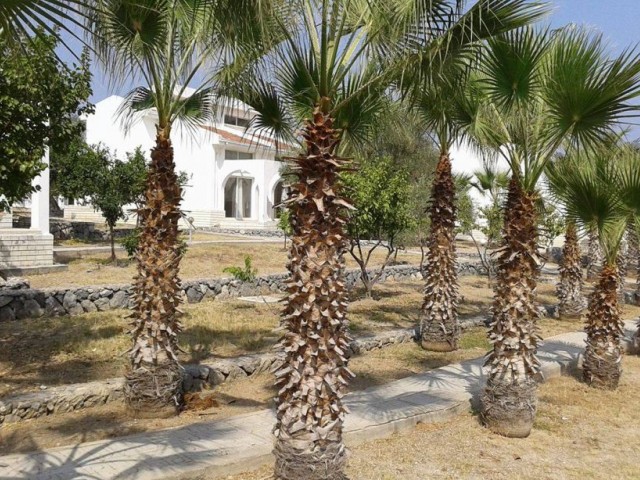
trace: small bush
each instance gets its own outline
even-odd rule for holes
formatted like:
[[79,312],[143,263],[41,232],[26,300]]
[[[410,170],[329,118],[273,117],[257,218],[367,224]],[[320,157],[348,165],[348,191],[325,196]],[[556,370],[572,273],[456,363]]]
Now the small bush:
[[[121,239],[121,244],[127,253],[130,259],[131,258],[135,257],[136,251],[137,251],[140,239],[140,229],[136,228],[129,234]],[[187,251],[188,245],[186,241],[180,238],[178,240],[178,251],[180,255],[184,255]]]
[[242,267],[231,266],[223,269],[223,272],[229,273],[236,279],[245,282],[250,282],[255,280],[258,270],[252,266],[252,258],[249,254],[244,257],[244,268]]

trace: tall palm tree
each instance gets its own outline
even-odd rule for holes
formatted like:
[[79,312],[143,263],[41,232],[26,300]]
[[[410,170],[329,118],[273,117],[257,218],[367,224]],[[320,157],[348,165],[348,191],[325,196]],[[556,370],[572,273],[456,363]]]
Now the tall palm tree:
[[581,29],[570,27],[553,33],[523,29],[489,41],[483,61],[484,107],[477,110],[488,118],[474,129],[476,137],[491,147],[509,163],[512,175],[505,206],[504,238],[498,259],[498,271],[489,337],[493,347],[486,358],[490,371],[482,401],[482,417],[485,424],[495,432],[506,436],[523,437],[530,433],[537,405],[535,376],[540,367],[536,354],[539,338],[537,324],[538,313],[535,303],[535,293],[538,274],[536,213],[537,183],[548,162],[554,157],[563,144],[576,149],[605,142],[617,126],[634,112],[633,98],[640,93],[640,58],[633,52],[625,52],[615,58],[609,58],[601,38]]
[[291,213],[293,230],[288,269],[291,273],[282,321],[285,331],[280,347],[287,355],[276,375],[279,388],[275,447],[276,477],[286,479],[344,479],[345,449],[341,438],[345,412],[341,397],[350,377],[345,352],[348,343],[346,314],[347,296],[343,274],[347,241],[344,228],[348,203],[343,197],[338,179],[340,172],[350,167],[343,154],[367,141],[370,129],[385,107],[384,93],[403,67],[423,62],[436,68],[445,61],[449,53],[473,43],[490,28],[499,28],[530,14],[528,1],[484,0],[476,4],[464,16],[457,15],[456,1],[444,0],[429,2],[410,0],[293,0],[279,18],[292,19],[293,25],[281,23],[279,29],[287,34],[279,49],[240,72],[245,84],[236,85],[237,94],[258,112],[253,126],[268,130],[281,138],[291,139],[293,131],[300,128],[304,152],[290,160],[296,177],[286,204]]
[[[621,319],[617,292],[620,279],[616,262],[626,226],[628,211],[621,199],[622,176],[615,159],[619,154],[608,149],[600,149],[576,155],[576,164],[581,168],[574,168],[560,177],[557,170],[549,173],[550,183],[563,186],[555,191],[564,204],[569,217],[574,221],[597,230],[604,257],[604,262],[594,289],[590,296],[586,321],[587,343],[583,365],[583,378],[589,385],[600,388],[615,389],[619,382],[621,371],[623,325]],[[640,177],[635,177],[626,185],[639,191],[635,196],[640,196]]]
[[[189,130],[211,120],[213,113],[213,82],[208,68],[224,65],[231,51],[238,56],[238,49],[227,49],[228,45],[239,45],[252,38],[259,30],[252,27],[261,20],[257,2],[230,0],[96,0],[94,9],[89,11],[87,29],[92,32],[91,41],[108,74],[117,81],[123,79],[141,81],[142,85],[129,93],[120,109],[125,124],[135,121],[141,111],[152,109],[157,118],[155,146],[152,150],[144,204],[138,212],[142,228],[137,255],[137,272],[133,284],[132,345],[124,392],[126,403],[137,415],[158,416],[175,414],[181,404],[183,371],[178,361],[177,335],[181,329],[178,307],[180,302],[178,223],[180,215],[181,190],[175,170],[174,155],[171,138],[175,126]],[[198,83],[195,89],[188,88],[192,83]]]

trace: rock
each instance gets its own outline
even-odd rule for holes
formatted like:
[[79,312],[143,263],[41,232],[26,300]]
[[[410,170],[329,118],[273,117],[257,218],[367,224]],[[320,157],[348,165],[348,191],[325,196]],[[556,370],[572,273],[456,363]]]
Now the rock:
[[55,316],[62,315],[66,314],[66,311],[59,301],[53,296],[48,296],[45,300],[45,311],[48,316]]
[[27,318],[38,318],[44,315],[45,311],[38,303],[35,299],[29,299],[24,302],[22,313]]
[[86,290],[82,289],[75,291],[75,294],[78,300],[83,300],[88,298],[89,296],[89,292]]
[[20,421],[20,417],[14,414],[9,414],[4,417],[4,423],[16,423],[16,422]]
[[0,402],[0,415],[7,415],[13,412],[13,407],[12,403],[8,402]]
[[219,370],[214,368],[212,368],[209,373],[208,382],[210,384],[214,386],[217,385],[224,383],[226,379],[225,375]]
[[81,305],[85,312],[94,312],[98,310],[98,309],[93,302],[87,299],[81,301]]
[[114,292],[110,289],[104,289],[100,291],[99,296],[102,297],[110,297],[113,293]]
[[77,298],[75,294],[70,290],[69,290],[64,295],[62,304],[64,308],[68,311],[68,310],[76,305],[77,305]]
[[7,305],[12,301],[14,297],[8,296],[0,296],[0,308],[1,308]]
[[30,282],[26,279],[18,277],[9,277],[2,288],[15,290],[18,289],[30,289]]
[[94,301],[94,305],[96,306],[99,311],[104,311],[109,310],[109,305],[110,299],[105,297],[101,297]]
[[114,309],[117,308],[125,308],[128,303],[128,297],[125,291],[120,290],[115,292],[109,303],[110,308]]
[[219,293],[220,298],[228,298],[230,295],[230,290],[228,285],[224,285],[221,289],[220,294]]
[[12,307],[10,306],[6,306],[2,308],[0,308],[0,321],[12,321],[16,319],[15,313]]
[[186,292],[186,295],[188,303],[197,303],[201,301],[203,297],[203,294],[195,288],[193,287],[189,287]]
[[190,374],[186,373],[185,374],[183,378],[183,391],[187,392],[192,391],[194,382],[193,378]]

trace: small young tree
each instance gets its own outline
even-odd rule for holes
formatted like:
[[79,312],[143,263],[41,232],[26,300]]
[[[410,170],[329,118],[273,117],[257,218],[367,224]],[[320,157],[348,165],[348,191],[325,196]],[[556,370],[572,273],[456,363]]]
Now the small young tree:
[[94,207],[102,212],[109,230],[111,249],[111,261],[116,262],[114,229],[118,220],[127,220],[127,213],[123,207],[134,202],[144,190],[147,171],[145,159],[139,148],[132,154],[127,154],[127,161],[116,160],[108,154],[103,155],[99,170],[95,174],[95,178],[91,190],[87,195],[89,201]]
[[114,229],[118,220],[127,218],[125,206],[136,202],[144,191],[147,172],[146,161],[141,149],[137,148],[133,153],[127,153],[127,161],[117,160],[107,148],[100,146],[89,146],[82,142],[71,149],[77,155],[65,155],[57,156],[52,168],[55,190],[59,194],[68,198],[84,198],[95,208],[101,211],[109,228],[111,248],[111,260],[116,261],[114,237]]
[[[342,177],[346,190],[356,209],[350,213],[347,228],[350,238],[350,253],[361,269],[361,279],[368,296],[371,296],[373,287],[380,279],[384,270],[395,256],[399,247],[396,241],[399,234],[412,225],[412,219],[410,211],[409,184],[408,174],[402,169],[398,169],[388,156],[370,160],[363,164],[357,174],[346,174]],[[367,270],[372,254],[379,248],[386,249],[386,255],[381,266],[371,277]]]

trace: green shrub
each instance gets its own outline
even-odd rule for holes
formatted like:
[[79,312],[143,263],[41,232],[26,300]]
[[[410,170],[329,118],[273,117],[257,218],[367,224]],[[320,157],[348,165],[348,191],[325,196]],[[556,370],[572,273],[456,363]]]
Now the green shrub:
[[[134,257],[138,248],[139,243],[140,239],[140,229],[136,228],[128,235],[122,238],[120,242],[130,259]],[[180,255],[184,255],[186,253],[188,246],[187,242],[183,239],[179,238],[178,241],[178,251]]]
[[223,269],[223,272],[229,273],[236,279],[245,282],[250,282],[255,280],[258,270],[252,266],[252,259],[250,255],[246,255],[244,258],[244,268],[242,267],[231,266]]

